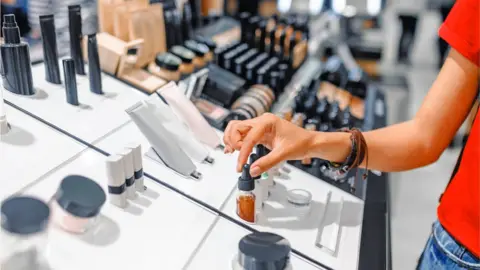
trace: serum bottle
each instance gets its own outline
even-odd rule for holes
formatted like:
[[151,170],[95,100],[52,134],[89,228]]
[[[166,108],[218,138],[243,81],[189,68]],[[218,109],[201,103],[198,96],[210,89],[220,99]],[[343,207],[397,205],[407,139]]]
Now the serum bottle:
[[[264,193],[263,188],[267,188],[268,191],[268,186],[264,185],[262,185],[261,180],[261,176],[259,176],[254,178],[255,187],[253,193],[255,194],[256,202],[255,200],[255,205],[256,211],[260,211],[263,207],[265,196],[264,198]],[[251,153],[249,160],[250,166],[257,160],[259,159],[258,155],[254,153],[252,155]]]
[[251,223],[255,223],[256,217],[256,209],[255,205],[256,197],[254,193],[255,185],[254,179],[250,176],[250,165],[245,164],[243,168],[242,173],[238,181],[238,191],[236,199],[237,207],[236,211],[238,216],[243,220]]

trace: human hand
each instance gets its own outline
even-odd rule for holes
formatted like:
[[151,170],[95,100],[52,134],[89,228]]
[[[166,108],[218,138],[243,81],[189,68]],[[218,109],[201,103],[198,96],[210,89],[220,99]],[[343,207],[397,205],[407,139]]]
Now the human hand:
[[239,173],[246,162],[255,145],[262,144],[272,151],[269,154],[261,158],[251,165],[250,174],[255,177],[266,171],[282,161],[287,160],[299,160],[308,157],[310,147],[312,144],[316,133],[299,127],[270,113],[266,113],[259,117],[253,119],[242,121],[231,121],[228,125],[224,133],[225,153],[233,153],[235,150],[240,151],[237,163],[237,170]]

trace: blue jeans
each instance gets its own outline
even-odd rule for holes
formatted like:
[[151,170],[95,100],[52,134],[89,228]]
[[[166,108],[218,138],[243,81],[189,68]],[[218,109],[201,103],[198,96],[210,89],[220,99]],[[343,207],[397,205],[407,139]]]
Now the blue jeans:
[[437,220],[433,225],[433,232],[429,238],[424,251],[419,261],[417,268],[417,270],[437,270],[450,269],[455,270],[459,269],[472,270],[480,270],[480,259],[476,257],[453,239]]

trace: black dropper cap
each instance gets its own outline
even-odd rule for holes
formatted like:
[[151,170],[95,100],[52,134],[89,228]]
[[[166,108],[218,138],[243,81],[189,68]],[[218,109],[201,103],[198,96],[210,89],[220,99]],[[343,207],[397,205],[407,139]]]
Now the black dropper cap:
[[72,5],[68,6],[69,18],[69,26],[70,48],[70,53],[72,58],[75,62],[75,69],[78,75],[86,75],[85,71],[83,54],[81,45],[82,37],[82,26],[81,9],[81,5]]
[[56,40],[54,17],[53,15],[44,15],[39,17],[40,25],[43,44],[43,52],[45,64],[45,73],[46,81],[55,84],[61,84],[61,80],[58,59],[57,43]]
[[250,166],[249,164],[245,164],[242,170],[242,173],[238,180],[238,189],[242,191],[250,191],[254,190],[255,186],[255,184],[254,180],[250,174]]
[[96,94],[102,95],[103,91],[101,73],[101,69],[98,51],[98,47],[97,43],[96,34],[91,34],[87,36],[88,49],[87,47],[88,57],[88,63],[89,73],[88,71],[90,86],[90,91]]
[[4,15],[3,28],[2,28],[4,40],[5,45],[6,44],[18,44],[21,42],[20,39],[20,34],[18,26],[15,19],[15,15],[13,14],[6,14],[8,15]]

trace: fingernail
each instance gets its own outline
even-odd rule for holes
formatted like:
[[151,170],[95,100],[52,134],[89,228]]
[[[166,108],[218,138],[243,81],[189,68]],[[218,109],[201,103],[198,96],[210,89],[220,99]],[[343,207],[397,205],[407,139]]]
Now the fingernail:
[[261,173],[261,171],[259,167],[257,166],[256,166],[252,168],[251,167],[250,172],[251,176],[254,177],[259,176]]

